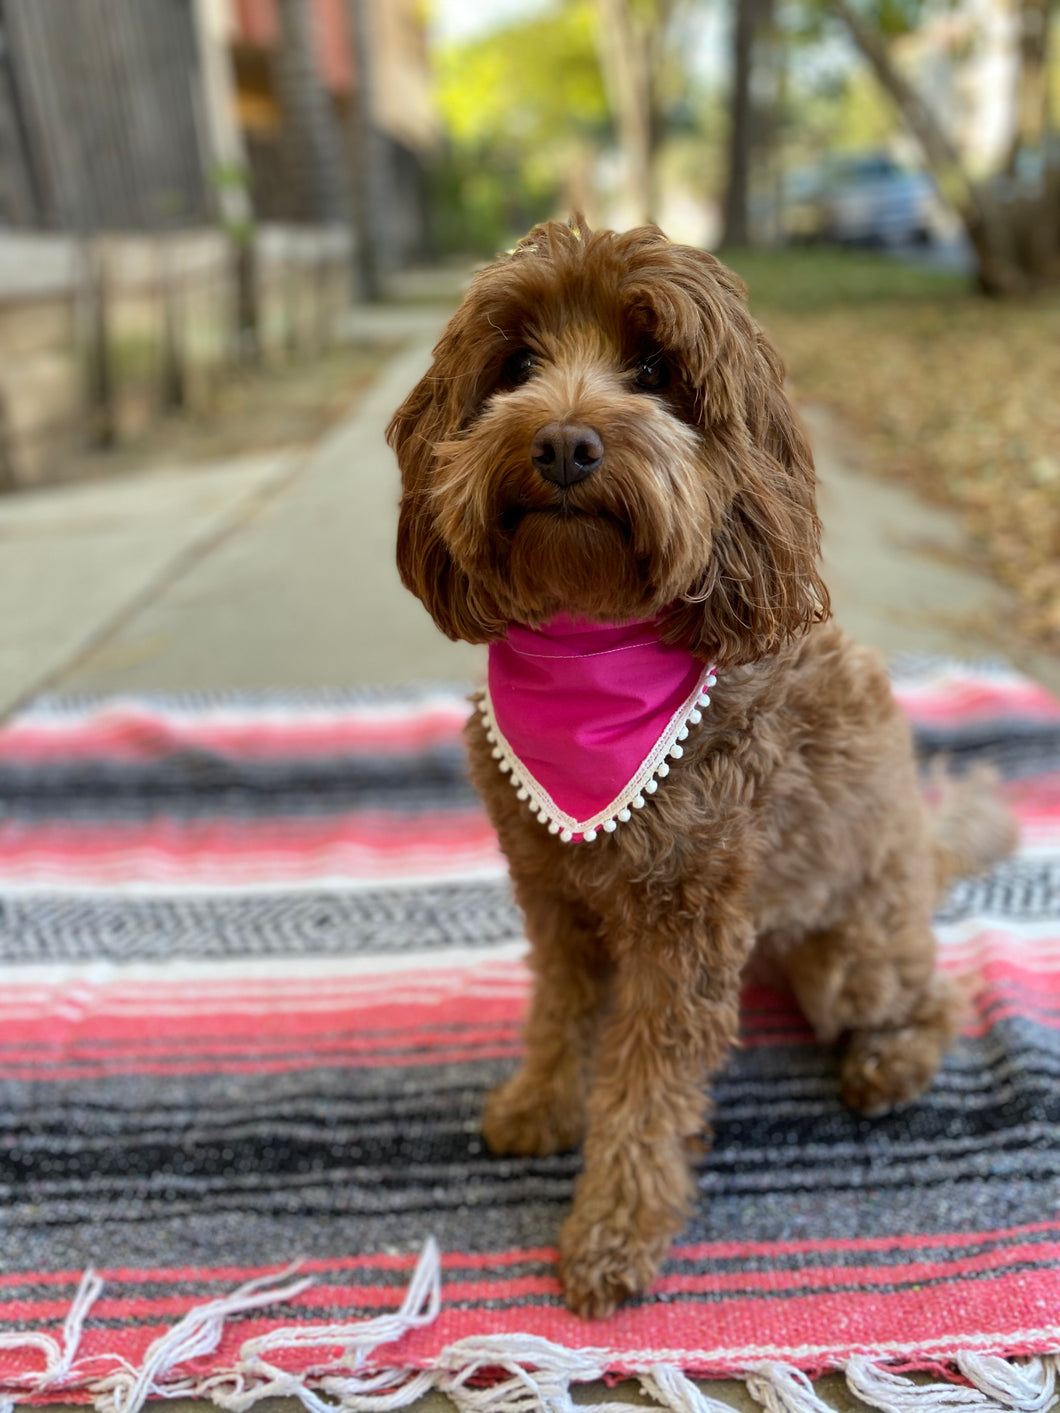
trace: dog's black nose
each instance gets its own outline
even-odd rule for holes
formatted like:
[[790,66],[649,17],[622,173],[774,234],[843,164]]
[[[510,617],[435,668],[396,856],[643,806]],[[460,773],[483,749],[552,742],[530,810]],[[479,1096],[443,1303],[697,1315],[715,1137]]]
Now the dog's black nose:
[[540,428],[533,438],[530,450],[533,463],[544,479],[560,487],[568,487],[582,481],[600,466],[604,455],[602,440],[595,430],[583,425],[560,423],[550,423]]

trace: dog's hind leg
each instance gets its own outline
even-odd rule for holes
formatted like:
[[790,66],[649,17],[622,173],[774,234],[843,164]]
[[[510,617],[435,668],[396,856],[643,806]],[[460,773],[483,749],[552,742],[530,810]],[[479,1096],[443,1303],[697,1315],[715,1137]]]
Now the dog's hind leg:
[[524,1032],[526,1055],[520,1070],[488,1095],[483,1116],[483,1135],[493,1153],[545,1156],[577,1145],[585,1126],[586,1067],[607,985],[608,964],[599,939],[599,920],[583,905],[553,892],[516,883],[516,891],[524,912],[531,945],[530,964],[535,984]]
[[935,969],[935,941],[930,924],[930,888],[917,876],[902,878],[902,873],[916,874],[897,859],[885,885],[861,889],[849,916],[841,924],[811,936],[779,957],[802,1009],[822,1042],[829,1043],[847,1037],[840,1070],[841,1098],[850,1108],[867,1115],[879,1115],[914,1100],[930,1085],[944,1053],[955,1037],[962,1005],[958,987]]

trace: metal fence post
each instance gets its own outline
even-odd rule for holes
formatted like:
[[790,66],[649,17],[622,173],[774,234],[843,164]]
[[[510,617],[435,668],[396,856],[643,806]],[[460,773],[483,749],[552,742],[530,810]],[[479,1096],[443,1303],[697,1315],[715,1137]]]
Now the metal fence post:
[[162,251],[162,354],[160,378],[160,402],[164,410],[177,410],[185,407],[187,399],[187,381],[183,343],[183,320],[172,246],[168,240],[164,240]]
[[110,342],[107,277],[105,253],[102,247],[95,250],[88,243],[84,251],[86,359],[86,395],[89,445],[102,449],[111,447],[116,443],[115,383]]
[[0,387],[0,493],[14,490],[18,483],[14,452],[14,438],[9,415],[6,395]]

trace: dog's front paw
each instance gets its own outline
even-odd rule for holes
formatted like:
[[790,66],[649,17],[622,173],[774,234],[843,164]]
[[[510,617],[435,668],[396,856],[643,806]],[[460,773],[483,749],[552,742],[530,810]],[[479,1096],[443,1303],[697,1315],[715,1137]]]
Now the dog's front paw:
[[482,1122],[482,1131],[488,1146],[495,1155],[548,1156],[576,1146],[582,1136],[584,1125],[584,1110],[581,1096],[575,1084],[570,1082],[565,1086],[555,1081],[541,1084],[526,1070],[521,1070],[509,1080],[491,1091],[486,1100]]
[[669,1231],[652,1239],[612,1218],[597,1220],[585,1218],[576,1209],[565,1222],[560,1235],[559,1275],[567,1305],[577,1314],[585,1318],[601,1318],[610,1315],[620,1303],[648,1288],[657,1275],[670,1243]]

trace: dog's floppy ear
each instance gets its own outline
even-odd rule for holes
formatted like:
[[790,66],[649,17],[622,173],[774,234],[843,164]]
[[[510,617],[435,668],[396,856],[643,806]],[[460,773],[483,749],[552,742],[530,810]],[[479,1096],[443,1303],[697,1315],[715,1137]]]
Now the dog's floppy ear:
[[814,464],[807,438],[783,390],[784,366],[780,356],[754,323],[745,307],[743,285],[726,270],[719,280],[717,261],[705,256],[714,286],[711,313],[722,318],[722,327],[708,330],[705,339],[714,357],[707,378],[715,393],[701,398],[701,424],[716,463],[728,481],[726,510],[711,538],[708,561],[669,625],[668,635],[690,643],[698,653],[730,665],[760,658],[829,614],[829,596],[819,573],[820,525],[816,509]]
[[438,365],[442,348],[440,344],[431,371],[417,384],[394,415],[387,430],[387,441],[396,453],[403,478],[397,541],[397,564],[403,584],[422,601],[439,628],[451,639],[481,643],[503,635],[506,626],[477,602],[467,575],[455,564],[438,525],[432,489],[436,445],[452,433],[452,403],[457,390]]

